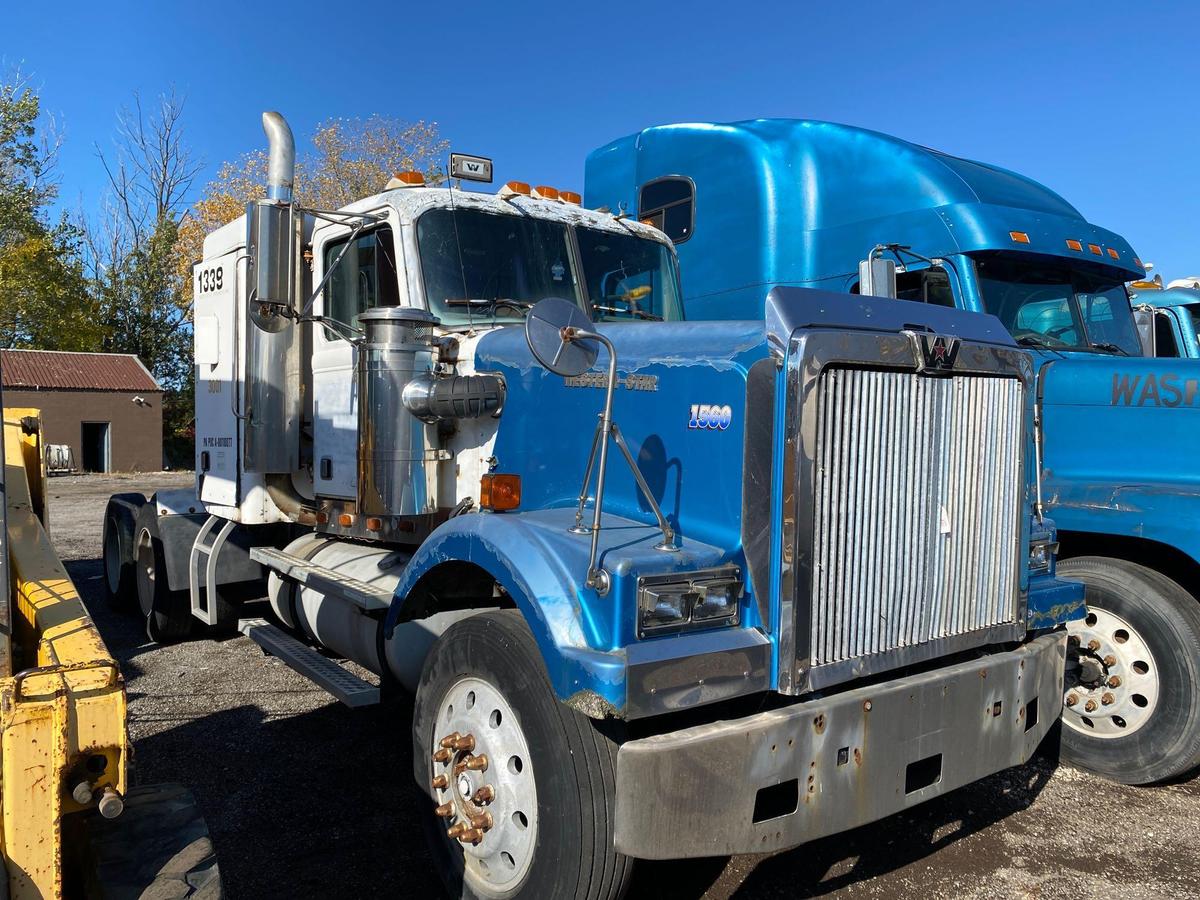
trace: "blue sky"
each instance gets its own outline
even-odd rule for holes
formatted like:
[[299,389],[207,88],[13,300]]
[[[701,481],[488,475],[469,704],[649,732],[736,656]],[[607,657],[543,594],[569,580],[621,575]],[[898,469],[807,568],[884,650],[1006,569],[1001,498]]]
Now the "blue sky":
[[1196,75],[1200,9],[1193,3],[1062,3],[694,3],[669,6],[643,2],[475,3],[261,2],[154,3],[69,1],[65,4],[9,3],[0,35],[0,60],[30,74],[67,137],[60,164],[65,205],[95,208],[104,182],[94,147],[110,147],[117,109],[137,91],[149,99],[172,84],[187,97],[186,134],[212,174],[219,162],[264,144],[258,114],[267,107],[282,110],[301,138],[322,118],[375,114],[436,120],[455,149],[495,157],[498,176],[581,190],[583,159],[592,148],[649,124],[775,116],[827,119],[873,128],[942,150],[1015,169],[1056,189],[1093,221],[1123,234],[1168,279],[1200,271],[1200,153],[1200,80]]

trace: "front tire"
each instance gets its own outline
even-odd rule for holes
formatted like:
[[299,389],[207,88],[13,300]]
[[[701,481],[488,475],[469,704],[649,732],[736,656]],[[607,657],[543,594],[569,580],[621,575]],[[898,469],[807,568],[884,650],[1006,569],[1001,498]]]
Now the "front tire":
[[556,897],[613,898],[621,895],[628,883],[632,860],[615,851],[613,838],[616,742],[599,725],[557,700],[530,630],[515,609],[480,614],[456,623],[433,645],[426,661],[415,700],[413,732],[415,774],[422,789],[430,795],[430,807],[423,818],[432,857],[450,896],[467,898]]
[[1200,765],[1200,603],[1174,581],[1152,570],[1127,561],[1096,557],[1077,557],[1059,563],[1058,574],[1084,582],[1088,607],[1087,618],[1068,623],[1069,639],[1080,663],[1067,687],[1063,714],[1061,757],[1067,763],[1126,784],[1145,785],[1178,778]]

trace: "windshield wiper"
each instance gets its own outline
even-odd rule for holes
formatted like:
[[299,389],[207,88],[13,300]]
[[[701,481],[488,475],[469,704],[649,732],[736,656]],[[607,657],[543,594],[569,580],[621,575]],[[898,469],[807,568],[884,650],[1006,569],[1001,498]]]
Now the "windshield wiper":
[[632,316],[640,319],[652,321],[663,321],[662,316],[647,312],[634,308],[619,308],[601,305],[592,303],[593,310],[608,313],[619,316]]
[[1108,342],[1091,342],[1090,346],[1095,349],[1115,353],[1124,356],[1131,356],[1125,349],[1114,343]]
[[1064,353],[1060,349],[1033,335],[1024,335],[1016,340],[1018,345],[1026,347],[1034,347],[1052,352],[1061,358],[1066,358]]
[[508,298],[447,298],[444,302],[447,307],[467,307],[471,309],[496,310],[503,307],[516,310],[522,314],[526,313],[534,304],[528,301],[521,301]]

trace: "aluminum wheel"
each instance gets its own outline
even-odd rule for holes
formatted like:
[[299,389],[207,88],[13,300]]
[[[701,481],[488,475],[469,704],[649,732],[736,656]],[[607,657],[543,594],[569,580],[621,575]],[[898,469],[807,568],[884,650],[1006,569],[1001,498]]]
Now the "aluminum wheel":
[[1117,738],[1132,734],[1148,722],[1157,704],[1159,695],[1159,679],[1156,661],[1148,646],[1136,630],[1123,617],[1091,605],[1085,618],[1068,623],[1069,639],[1078,653],[1081,666],[1077,683],[1068,687],[1065,698],[1064,721],[1071,729],[1099,738]]
[[431,776],[439,813],[447,825],[447,834],[464,848],[465,877],[473,891],[481,896],[499,898],[515,893],[528,873],[534,858],[538,826],[536,785],[528,746],[515,712],[497,688],[482,679],[471,677],[458,680],[442,697],[435,723]]

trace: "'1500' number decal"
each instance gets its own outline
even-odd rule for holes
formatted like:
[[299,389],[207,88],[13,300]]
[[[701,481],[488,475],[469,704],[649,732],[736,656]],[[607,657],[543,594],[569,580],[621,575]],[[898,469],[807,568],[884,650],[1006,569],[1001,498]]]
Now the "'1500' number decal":
[[693,404],[690,408],[690,419],[688,425],[688,429],[709,429],[724,430],[728,428],[732,419],[732,411],[730,405]]

